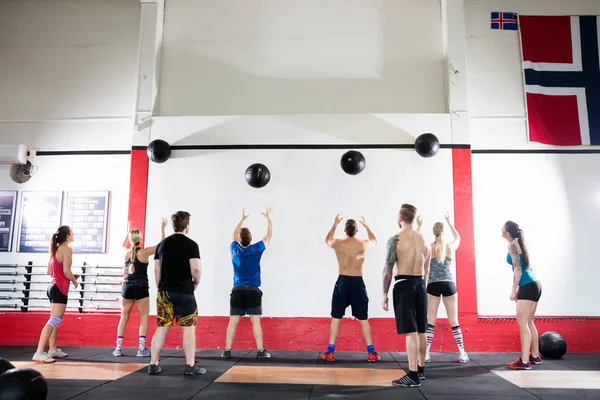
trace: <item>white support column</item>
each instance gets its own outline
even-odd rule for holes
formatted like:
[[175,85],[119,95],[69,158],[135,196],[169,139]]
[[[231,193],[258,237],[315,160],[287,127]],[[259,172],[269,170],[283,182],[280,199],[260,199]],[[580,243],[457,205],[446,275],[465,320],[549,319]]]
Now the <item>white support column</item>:
[[467,72],[465,13],[464,0],[441,0],[442,8],[442,22],[447,72],[447,84],[448,111],[451,115],[452,133],[452,143],[457,144],[470,144]]
[[155,110],[156,99],[158,94],[160,70],[160,56],[162,44],[162,40],[164,9],[164,0],[141,0],[141,14],[139,40],[137,75],[134,130],[133,145],[147,145],[150,139],[150,131],[152,116]]

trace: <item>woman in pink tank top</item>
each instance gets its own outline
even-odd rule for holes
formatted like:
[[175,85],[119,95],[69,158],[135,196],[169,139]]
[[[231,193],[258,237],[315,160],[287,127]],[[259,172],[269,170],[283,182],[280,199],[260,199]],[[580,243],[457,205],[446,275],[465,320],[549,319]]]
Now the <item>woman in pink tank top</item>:
[[[71,281],[76,289],[78,286],[77,278],[80,276],[73,274],[71,270],[72,262],[72,250],[68,245],[74,240],[74,236],[73,232],[69,226],[61,226],[52,237],[50,245],[50,258],[47,271],[51,278],[51,283],[46,291],[51,304],[51,316],[42,330],[39,341],[38,348],[32,359],[36,361],[48,363],[54,362],[56,358],[63,358],[68,355],[56,347],[56,340],[58,332],[58,328],[62,322],[68,301],[69,284]],[[45,353],[46,343],[49,343],[49,351]]]

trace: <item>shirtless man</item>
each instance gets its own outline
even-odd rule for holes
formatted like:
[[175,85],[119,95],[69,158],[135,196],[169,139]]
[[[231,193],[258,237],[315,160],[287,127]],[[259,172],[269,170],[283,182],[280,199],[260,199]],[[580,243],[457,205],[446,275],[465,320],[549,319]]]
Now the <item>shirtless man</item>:
[[392,382],[395,386],[416,387],[420,386],[420,380],[425,379],[424,372],[424,362],[427,346],[426,334],[427,326],[427,301],[426,284],[431,255],[431,249],[420,233],[415,231],[412,224],[418,209],[412,205],[404,203],[400,209],[398,221],[401,231],[388,240],[385,266],[383,272],[383,296],[382,305],[384,310],[388,312],[388,293],[393,274],[395,277],[395,284],[393,290],[393,302],[397,333],[406,335],[406,344],[409,366],[408,374]]
[[380,360],[380,356],[375,351],[372,341],[370,326],[368,320],[368,297],[362,275],[362,268],[368,247],[376,246],[376,238],[367,225],[363,217],[360,222],[366,229],[368,236],[368,240],[361,240],[355,237],[358,230],[356,221],[350,219],[346,220],[345,229],[346,237],[342,239],[334,239],[335,230],[343,218],[338,214],[333,225],[326,238],[326,243],[335,251],[339,266],[339,276],[334,289],[332,299],[332,309],[331,313],[332,319],[330,330],[330,338],[327,352],[323,354],[321,358],[326,361],[333,362],[334,358],[335,344],[339,331],[340,322],[345,313],[346,308],[350,305],[352,306],[352,315],[359,320],[363,336],[367,345],[368,357],[368,362],[375,362]]

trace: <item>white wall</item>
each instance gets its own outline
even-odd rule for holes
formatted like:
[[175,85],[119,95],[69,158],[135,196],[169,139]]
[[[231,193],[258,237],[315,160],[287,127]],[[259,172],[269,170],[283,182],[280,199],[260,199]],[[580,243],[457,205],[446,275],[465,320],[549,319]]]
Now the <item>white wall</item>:
[[[366,169],[357,176],[346,175],[340,168],[340,159],[345,150],[249,150],[205,151],[195,150],[175,151],[165,164],[151,164],[149,174],[147,220],[147,243],[158,241],[160,218],[181,209],[192,213],[190,237],[198,242],[203,262],[203,278],[196,295],[201,315],[228,315],[229,294],[232,286],[233,273],[229,250],[232,232],[244,207],[251,216],[246,220],[255,240],[260,240],[265,230],[264,218],[260,214],[266,205],[273,209],[273,239],[263,258],[262,271],[265,316],[310,317],[327,317],[330,313],[332,289],[338,273],[334,252],[323,242],[337,212],[347,218],[359,219],[364,216],[378,239],[378,246],[370,251],[364,265],[364,277],[371,300],[370,316],[387,316],[380,307],[383,268],[387,241],[397,230],[397,212],[403,201],[415,204],[426,219],[425,235],[432,241],[431,228],[434,220],[442,220],[444,211],[453,209],[451,151],[442,149],[433,159],[420,158],[413,150],[360,150],[366,158]],[[377,116],[322,116],[308,115],[285,118],[266,116],[215,118],[160,118],[153,127],[152,139],[163,138],[171,143],[200,144],[215,143],[215,137],[227,132],[221,143],[361,143],[352,138],[355,120],[378,129],[370,130],[373,142],[381,142],[395,130],[400,143],[407,143],[424,130],[435,131],[443,143],[450,138],[448,115],[412,116],[397,115]],[[251,188],[244,180],[245,169],[256,161],[268,166],[272,175],[270,183],[262,189]],[[431,182],[435,182],[436,194],[431,196]],[[337,230],[337,237],[343,236],[343,226]],[[362,229],[358,236],[367,238]]]
[[158,116],[210,115],[368,113],[437,113],[445,111],[444,77],[442,43],[441,8],[439,0],[329,0],[252,1],[168,0],[165,9]]
[[118,117],[131,115],[134,105],[140,10],[140,0],[3,0],[0,5],[0,121],[35,120],[93,117]]
[[[511,268],[506,262],[507,242],[500,237],[500,229],[506,220],[515,220],[525,232],[533,269],[543,284],[543,294],[538,309],[538,315],[597,315],[600,311],[597,301],[589,301],[597,297],[592,283],[598,279],[593,232],[598,222],[598,165],[600,154],[490,154],[473,154],[473,192],[478,301],[479,315],[514,315],[514,304],[509,299],[512,275]],[[554,147],[527,142],[523,87],[523,76],[518,31],[490,30],[490,12],[495,11],[515,12],[525,15],[600,15],[600,2],[589,0],[526,0],[465,0],[471,144],[474,150],[516,150],[549,149]]]

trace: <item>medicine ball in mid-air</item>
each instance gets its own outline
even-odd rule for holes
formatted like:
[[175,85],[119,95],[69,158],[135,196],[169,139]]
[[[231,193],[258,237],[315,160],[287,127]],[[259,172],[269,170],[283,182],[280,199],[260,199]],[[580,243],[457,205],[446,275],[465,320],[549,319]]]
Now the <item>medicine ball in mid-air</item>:
[[430,133],[425,133],[420,135],[416,138],[415,145],[415,149],[417,153],[421,156],[426,158],[433,157],[439,151],[440,145],[438,138],[434,134]]
[[0,375],[0,398],[3,400],[45,400],[47,396],[48,388],[46,381],[39,371],[29,368],[15,368],[7,371]]
[[540,353],[546,358],[555,359],[559,359],[563,357],[566,353],[567,349],[567,342],[559,333],[550,331],[542,334],[539,338],[539,345]]
[[263,164],[259,163],[251,164],[246,170],[245,175],[246,182],[252,187],[257,188],[261,188],[265,186],[269,183],[271,177],[269,169]]
[[169,144],[165,141],[160,139],[156,139],[149,144],[147,148],[147,154],[149,159],[154,162],[159,163],[163,163],[168,160],[171,154],[171,149]]
[[365,157],[361,153],[357,151],[351,150],[342,155],[340,162],[342,170],[346,173],[352,175],[356,175],[363,171],[366,165]]

